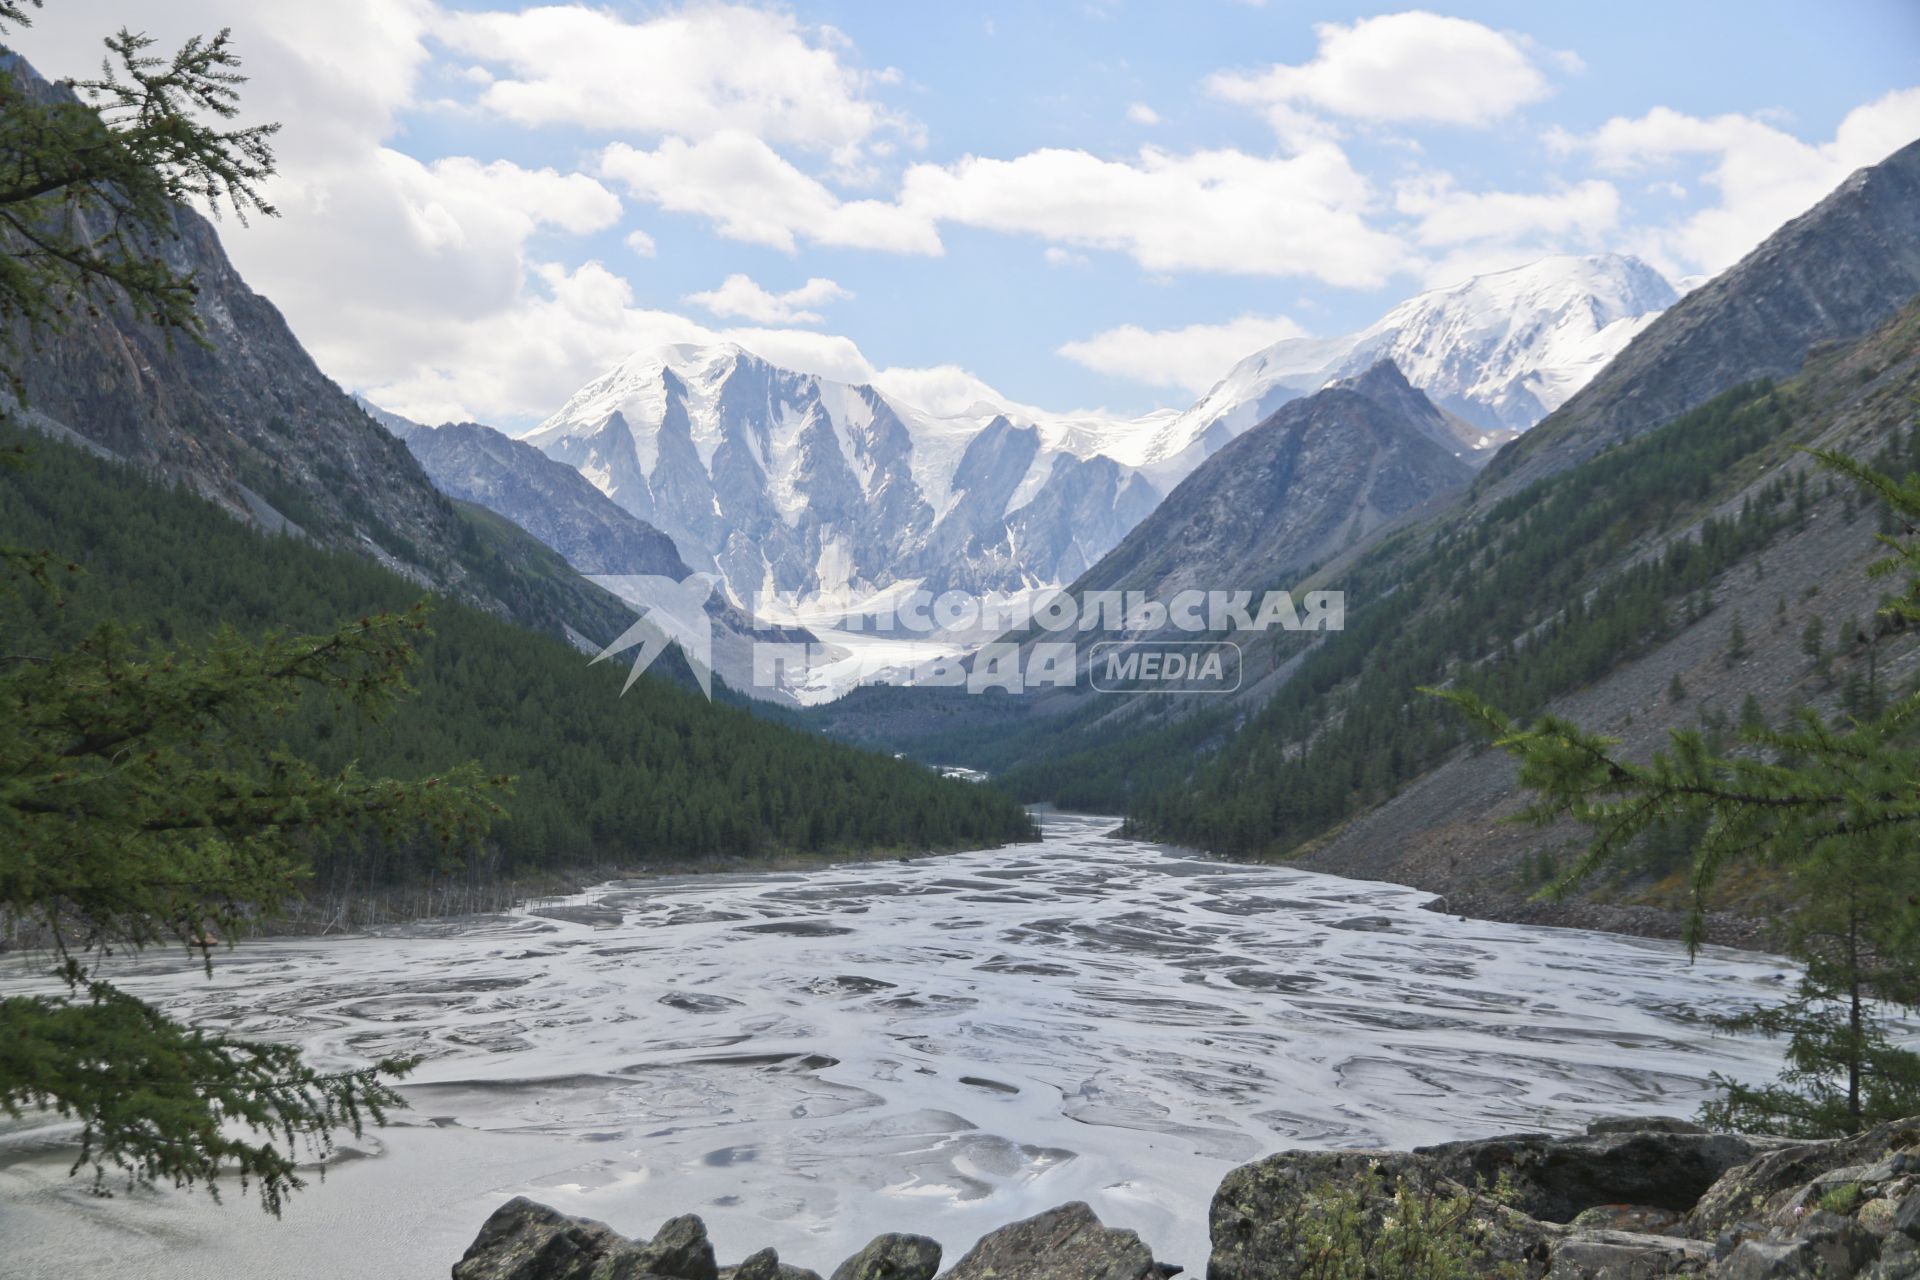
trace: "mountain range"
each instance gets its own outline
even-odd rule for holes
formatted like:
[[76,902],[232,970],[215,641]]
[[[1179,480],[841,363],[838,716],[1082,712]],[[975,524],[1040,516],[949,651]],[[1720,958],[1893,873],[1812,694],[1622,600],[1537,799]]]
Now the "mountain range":
[[[1346,629],[1323,635],[1269,633],[1245,644],[1245,679],[1232,695],[1208,700],[1105,695],[1082,688],[1020,699],[940,699],[938,690],[865,691],[815,715],[830,732],[991,772],[1023,799],[1127,815],[1135,833],[1240,856],[1303,858],[1316,869],[1421,885],[1479,912],[1642,931],[1678,927],[1659,910],[1661,879],[1684,866],[1686,842],[1650,846],[1636,875],[1603,889],[1607,907],[1551,909],[1530,901],[1578,832],[1510,826],[1524,799],[1505,755],[1481,751],[1461,718],[1421,687],[1465,686],[1516,716],[1562,713],[1650,753],[1683,725],[1723,735],[1735,721],[1777,723],[1804,707],[1841,716],[1871,704],[1886,681],[1911,678],[1920,636],[1876,618],[1882,587],[1864,568],[1884,553],[1875,497],[1822,472],[1804,449],[1833,448],[1901,476],[1920,469],[1920,142],[1845,181],[1831,196],[1645,326],[1592,382],[1477,473],[1326,554],[1356,491],[1322,481],[1331,509],[1311,523],[1259,494],[1301,500],[1296,488],[1262,488],[1293,434],[1310,437],[1309,418],[1331,417],[1349,394],[1336,387],[1288,404],[1194,470],[1141,528],[1081,581],[1088,588],[1167,582],[1234,564],[1263,578],[1221,586],[1331,588],[1347,593]],[[1402,398],[1390,439],[1407,442],[1434,407]],[[1823,663],[1809,658],[1802,638],[1817,631],[1839,637]],[[1359,383],[1379,393],[1396,380],[1383,364]],[[1283,527],[1298,521],[1315,537],[1289,544]],[[1647,895],[1644,908],[1616,905],[1627,891]]]
[[1244,359],[1194,407],[1128,419],[1045,414],[985,399],[959,414],[935,415],[892,393],[782,368],[735,345],[681,346],[638,353],[590,382],[523,439],[578,471],[628,512],[669,535],[689,565],[718,572],[737,602],[780,600],[797,616],[827,619],[907,584],[932,591],[1017,592],[1072,583],[1122,541],[1197,466],[1287,402],[1391,360],[1440,410],[1419,419],[1436,444],[1471,467],[1557,406],[1677,296],[1652,267],[1626,256],[1553,258],[1412,297],[1371,326],[1343,337],[1284,341]]

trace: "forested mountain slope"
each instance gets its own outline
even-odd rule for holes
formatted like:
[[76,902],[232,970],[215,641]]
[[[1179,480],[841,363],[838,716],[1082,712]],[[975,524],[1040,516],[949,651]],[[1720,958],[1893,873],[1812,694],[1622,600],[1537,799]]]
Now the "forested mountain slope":
[[[81,441],[195,491],[263,530],[298,532],[324,546],[353,551],[419,582],[558,635],[569,629],[606,640],[632,621],[631,611],[556,562],[538,542],[504,521],[480,521],[437,490],[408,450],[315,365],[271,302],[250,288],[230,264],[212,222],[178,205],[154,243],[169,269],[194,280],[202,340],[138,320],[121,300],[79,310],[58,332],[0,328],[26,407],[0,388],[0,404],[42,431]],[[3,69],[45,100],[69,95],[11,56]]]
[[[1914,466],[1914,401],[1920,392],[1920,303],[1858,343],[1819,352],[1798,380],[1746,384],[1631,442],[1527,487],[1481,514],[1434,534],[1421,553],[1375,560],[1350,576],[1349,629],[1307,652],[1271,702],[1196,767],[1135,776],[1129,812],[1138,830],[1244,856],[1311,853],[1315,867],[1459,890],[1514,896],[1539,877],[1569,833],[1499,832],[1494,821],[1517,806],[1506,758],[1481,751],[1453,708],[1416,691],[1420,685],[1466,687],[1519,717],[1564,710],[1650,751],[1670,727],[1702,723],[1715,730],[1760,718],[1774,723],[1799,704],[1839,711],[1864,706],[1911,677],[1912,644],[1873,620],[1879,588],[1864,576],[1879,527],[1874,505],[1826,477],[1798,446],[1834,447],[1900,472]],[[1657,877],[1676,868],[1650,849],[1645,869]]]
[[[662,859],[992,844],[1027,834],[1026,814],[994,790],[943,779],[916,765],[847,747],[710,702],[666,679],[642,679],[623,697],[621,663],[591,666],[571,647],[457,601],[435,602],[412,698],[383,723],[342,723],[330,707],[308,705],[286,725],[287,746],[329,767],[357,760],[368,773],[417,778],[468,760],[517,779],[485,858],[466,869],[474,875],[585,863],[641,865]],[[28,655],[109,624],[130,631],[137,645],[200,644],[225,626],[243,634],[321,632],[371,612],[405,610],[422,595],[418,585],[354,555],[250,527],[194,494],[156,483],[132,468],[11,427],[0,427],[4,445],[26,448],[30,469],[0,471],[0,545],[45,548],[82,571],[55,574],[56,596],[27,587],[0,595],[0,620],[12,652]],[[353,853],[317,851],[320,883],[345,874],[363,883],[411,879],[432,869],[435,849],[378,847]],[[453,545],[468,562],[484,563],[498,518],[482,512],[452,528],[473,530],[471,543]],[[556,575],[566,567],[544,548]]]
[[1201,464],[1133,532],[1075,583],[1072,591],[1138,589],[1161,599],[1183,589],[1260,590],[1325,559],[1392,519],[1470,481],[1474,469],[1442,441],[1448,430],[1445,418],[1389,361],[1379,362],[1360,376],[1285,405]]

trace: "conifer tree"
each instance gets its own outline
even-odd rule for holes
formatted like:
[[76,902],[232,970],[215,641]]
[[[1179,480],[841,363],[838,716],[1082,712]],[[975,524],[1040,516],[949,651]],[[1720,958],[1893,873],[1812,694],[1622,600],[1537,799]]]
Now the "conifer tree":
[[[1675,729],[1670,747],[1643,764],[1619,754],[1616,742],[1554,715],[1524,727],[1469,693],[1442,692],[1483,726],[1519,763],[1520,783],[1534,794],[1525,816],[1543,824],[1570,818],[1592,829],[1588,850],[1556,887],[1564,892],[1602,868],[1625,862],[1648,834],[1679,821],[1698,821],[1701,831],[1693,857],[1689,946],[1701,945],[1707,897],[1725,869],[1751,861],[1784,871],[1800,895],[1785,942],[1806,967],[1794,1000],[1781,1008],[1755,1010],[1734,1023],[1787,1035],[1788,1068],[1776,1085],[1760,1089],[1727,1084],[1727,1095],[1708,1109],[1709,1119],[1806,1135],[1843,1134],[1883,1119],[1920,1113],[1920,1056],[1889,1041],[1884,1010],[1920,1003],[1920,845],[1920,691],[1832,726],[1809,710],[1781,730],[1749,729],[1731,751],[1719,751],[1702,730]],[[1911,526],[1920,519],[1920,478],[1891,479],[1836,453],[1820,452],[1822,463],[1864,484]],[[1905,574],[1907,588],[1885,606],[1895,623],[1920,620],[1920,539],[1882,537],[1893,553],[1870,567],[1874,576]]]
[[[0,644],[0,922],[50,956],[49,990],[0,998],[0,1115],[50,1110],[81,1125],[76,1171],[91,1169],[98,1190],[115,1170],[132,1183],[208,1184],[231,1174],[273,1213],[301,1183],[295,1169],[303,1147],[325,1154],[336,1130],[379,1120],[398,1099],[380,1076],[405,1070],[404,1061],[330,1075],[305,1064],[296,1048],[191,1028],[118,989],[102,975],[103,960],[115,953],[168,942],[203,954],[293,893],[312,853],[362,839],[459,841],[485,825],[494,810],[473,767],[406,783],[362,776],[353,766],[325,770],[280,748],[282,722],[314,699],[373,714],[404,689],[421,614],[367,616],[328,634],[247,642],[227,633],[198,653],[153,652],[111,625],[64,649]],[[18,62],[0,62],[0,327],[11,342],[48,341],[89,308],[124,308],[147,322],[198,337],[194,282],[163,259],[180,200],[223,203],[237,213],[272,213],[256,187],[272,171],[271,126],[225,131],[242,80],[226,34],[191,41],[169,60],[153,56],[151,39],[124,30],[109,39],[101,78],[64,88],[32,79]],[[72,568],[33,548],[0,548],[0,591],[49,590]],[[39,0],[0,0],[0,29],[25,23]],[[13,470],[31,466],[29,451],[14,445],[4,458]],[[18,374],[0,360],[17,395]]]

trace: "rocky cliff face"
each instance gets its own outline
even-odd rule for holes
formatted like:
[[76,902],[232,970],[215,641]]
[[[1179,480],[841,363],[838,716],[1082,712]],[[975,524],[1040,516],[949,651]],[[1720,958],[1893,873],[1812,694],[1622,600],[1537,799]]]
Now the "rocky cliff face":
[[[1828,1143],[1706,1133],[1689,1122],[1668,1119],[1599,1121],[1577,1137],[1526,1134],[1405,1151],[1301,1151],[1276,1154],[1228,1173],[1211,1202],[1208,1280],[1305,1280],[1333,1276],[1501,1276],[1519,1280],[1652,1280],[1666,1276],[1714,1276],[1729,1280],[1909,1280],[1920,1275],[1920,1124],[1920,1117]],[[600,1222],[570,1218],[522,1198],[496,1210],[452,1273],[458,1280],[820,1280],[763,1249],[734,1267],[720,1267],[698,1217],[673,1218],[650,1240],[628,1240]],[[989,1234],[944,1274],[945,1280],[1159,1280],[1182,1269],[1156,1260],[1133,1232],[1104,1226],[1085,1204],[1072,1203]],[[832,1280],[935,1280],[941,1247],[924,1237],[885,1234],[833,1271]]]
[[582,574],[658,575],[681,579],[690,573],[670,538],[610,500],[575,470],[485,425],[457,422],[429,428],[386,413],[380,419],[401,438],[437,488],[451,496],[486,507],[512,521],[559,553]]
[[1070,580],[1150,511],[1159,493],[1132,470],[1056,432],[997,413],[956,419],[935,419],[874,390],[782,368],[725,344],[640,353],[584,387],[525,440],[575,469],[621,507],[669,534],[694,568],[715,570],[743,604],[762,594],[790,597],[801,604],[852,607],[899,581],[918,581],[929,590],[1010,591]]
[[1761,377],[1786,377],[1798,371],[1811,350],[1821,343],[1859,338],[1881,325],[1920,290],[1920,142],[1912,143],[1879,164],[1857,172],[1814,208],[1782,227],[1733,268],[1694,291],[1644,329],[1591,383],[1489,466],[1482,485],[1502,494],[1660,425],[1731,387]]
[[[25,405],[7,404],[23,421],[166,477],[210,499],[241,519],[367,556],[415,580],[550,632],[570,626],[598,633],[625,613],[610,597],[567,573],[537,541],[511,529],[476,529],[456,503],[437,489],[405,446],[318,369],[271,302],[251,289],[233,268],[210,221],[188,209],[176,208],[160,240],[162,255],[174,271],[192,274],[204,340],[154,329],[114,302],[78,316],[62,331],[0,331],[22,383]],[[34,78],[42,93],[66,92]],[[8,71],[33,78],[17,60]]]
[[1235,439],[1188,477],[1125,540],[1075,584],[1075,590],[1138,589],[1161,596],[1184,589],[1256,590],[1285,584],[1287,577],[1349,546],[1375,529],[1470,481],[1473,469],[1441,443],[1450,429],[1446,417],[1387,361],[1354,379],[1285,405],[1264,423]]

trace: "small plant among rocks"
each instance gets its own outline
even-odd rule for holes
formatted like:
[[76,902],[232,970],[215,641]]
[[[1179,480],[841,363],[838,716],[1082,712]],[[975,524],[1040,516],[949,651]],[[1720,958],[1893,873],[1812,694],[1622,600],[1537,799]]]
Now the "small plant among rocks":
[[1497,1258],[1490,1242],[1496,1219],[1516,1195],[1505,1174],[1493,1187],[1478,1195],[1463,1188],[1419,1185],[1407,1178],[1396,1178],[1387,1202],[1348,1183],[1300,1201],[1296,1253],[1300,1280],[1518,1280],[1526,1274],[1521,1262]]

